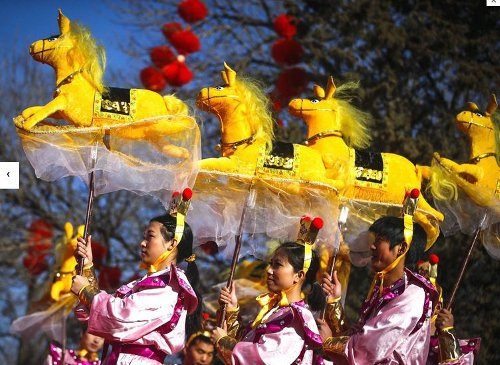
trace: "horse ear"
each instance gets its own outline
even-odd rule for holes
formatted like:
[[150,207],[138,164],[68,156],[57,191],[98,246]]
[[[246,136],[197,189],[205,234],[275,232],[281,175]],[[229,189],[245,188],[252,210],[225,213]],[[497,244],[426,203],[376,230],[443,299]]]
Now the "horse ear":
[[59,10],[59,14],[58,18],[59,28],[61,34],[69,33],[70,29],[70,21],[62,12],[60,8]]
[[495,113],[496,109],[497,111],[498,105],[497,100],[495,94],[491,94],[490,97],[489,103],[486,109],[486,116],[490,116]]
[[[228,86],[234,86],[236,78],[236,72],[233,70],[224,62],[225,72],[226,75],[225,78],[223,77]],[[227,82],[226,80],[227,78]]]
[[65,234],[67,239],[71,239],[73,235],[73,227],[71,223],[70,222],[66,222],[64,226]]
[[323,99],[325,97],[325,93],[324,89],[320,86],[315,84],[313,88],[314,94],[317,98],[319,98]]
[[333,96],[336,90],[336,87],[334,83],[333,78],[331,75],[328,80],[326,91],[325,99],[331,99]]
[[473,102],[468,102],[466,107],[467,111],[475,112],[475,111],[479,110],[479,107]]
[[81,226],[78,226],[77,232],[77,236],[79,237],[83,237],[84,233],[85,226],[83,225],[79,225]]

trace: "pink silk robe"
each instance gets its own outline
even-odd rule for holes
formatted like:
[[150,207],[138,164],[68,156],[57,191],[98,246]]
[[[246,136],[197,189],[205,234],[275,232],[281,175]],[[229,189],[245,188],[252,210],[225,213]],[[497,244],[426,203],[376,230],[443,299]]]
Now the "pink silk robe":
[[424,278],[417,274],[405,269],[405,277],[384,290],[380,296],[378,286],[374,286],[372,298],[363,304],[359,321],[354,327],[344,352],[348,364],[364,365],[383,364],[402,364],[425,365],[429,351],[430,335],[430,321],[434,305],[437,301],[437,293],[434,287]]
[[[166,355],[177,353],[183,349],[185,338],[185,317],[197,308],[197,298],[186,277],[182,270],[178,269],[173,265],[167,269],[153,274],[132,282],[119,288],[113,296],[102,291],[93,298],[88,321],[88,332],[102,337],[113,346],[126,345],[133,345],[148,346],[160,351]],[[134,354],[121,352],[116,359],[112,359],[112,354],[106,357],[104,364],[162,364],[158,361]]]
[[253,365],[282,365],[295,363],[296,359],[302,359],[301,364],[312,364],[313,354],[313,348],[321,347],[322,341],[317,326],[312,314],[306,305],[303,301],[290,304],[289,306],[280,308],[272,314],[254,329],[251,329],[241,341],[237,343],[232,352],[232,363],[236,365],[250,364]]
[[[75,351],[70,349],[66,349],[65,352],[64,365],[100,365],[100,360],[98,359],[94,361],[90,361],[85,359],[80,359]],[[49,349],[49,353],[43,365],[61,365],[62,349],[58,346],[51,342]]]

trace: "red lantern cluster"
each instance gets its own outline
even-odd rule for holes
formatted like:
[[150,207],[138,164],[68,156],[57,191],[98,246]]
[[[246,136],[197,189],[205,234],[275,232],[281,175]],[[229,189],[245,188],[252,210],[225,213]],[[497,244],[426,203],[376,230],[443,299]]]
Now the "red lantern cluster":
[[23,259],[23,264],[29,273],[34,276],[39,274],[48,269],[48,264],[46,260],[47,255],[49,254],[52,247],[53,229],[52,225],[48,222],[42,219],[39,219],[32,222],[29,229],[27,254]]
[[306,88],[309,81],[308,75],[304,69],[295,65],[302,61],[304,54],[304,50],[298,41],[292,38],[297,34],[297,19],[287,14],[281,14],[275,18],[274,25],[274,29],[281,38],[275,41],[271,48],[271,55],[278,65],[284,67],[277,79],[275,90],[270,94],[273,101],[275,111],[279,112],[281,109],[281,105],[287,105],[289,100],[303,92]]
[[[185,62],[185,57],[200,50],[201,44],[199,39],[189,26],[185,28],[178,22],[170,22],[164,24],[161,30],[166,39],[176,51],[177,55],[170,47],[165,45],[154,47],[150,52],[150,59],[154,66],[150,66],[141,70],[140,77],[142,83],[148,89],[159,92],[169,85],[175,87],[179,87],[190,82],[193,78],[193,74]],[[203,20],[208,14],[208,10],[205,4],[199,0],[182,0],[178,6],[178,12],[184,21],[191,23],[197,22]]]
[[104,266],[100,269],[98,281],[99,288],[108,291],[112,291],[119,287],[120,283],[121,273],[121,269],[116,266]]

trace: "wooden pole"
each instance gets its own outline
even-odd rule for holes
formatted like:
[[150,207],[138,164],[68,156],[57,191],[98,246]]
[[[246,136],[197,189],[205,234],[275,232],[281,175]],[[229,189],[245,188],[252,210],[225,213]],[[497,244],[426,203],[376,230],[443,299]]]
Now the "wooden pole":
[[473,250],[478,240],[481,231],[482,231],[484,223],[488,214],[485,212],[475,232],[467,253],[462,264],[458,277],[455,283],[449,300],[446,306],[446,310],[450,310],[454,301],[458,288],[460,285],[464,275],[467,265],[471,258]]
[[[237,233],[235,240],[235,248],[233,253],[229,276],[226,286],[231,292],[233,283],[235,270],[238,262],[240,250],[241,250],[244,219],[246,214],[247,209],[255,204],[255,196],[256,192],[253,188],[254,182],[252,181],[250,185],[248,194],[246,198],[245,204],[243,208],[241,217]],[[220,308],[218,322],[218,326],[222,328],[226,315],[226,311],[227,309],[225,304],[221,304]]]
[[[341,206],[340,209],[338,221],[338,234],[335,236],[335,240],[332,255],[329,261],[329,265],[327,271],[331,278],[332,277],[335,269],[336,256],[337,256],[340,246],[342,233],[348,216],[349,210],[347,206]],[[324,320],[326,313],[326,308],[327,304],[326,303],[322,310],[320,314],[320,320]]]

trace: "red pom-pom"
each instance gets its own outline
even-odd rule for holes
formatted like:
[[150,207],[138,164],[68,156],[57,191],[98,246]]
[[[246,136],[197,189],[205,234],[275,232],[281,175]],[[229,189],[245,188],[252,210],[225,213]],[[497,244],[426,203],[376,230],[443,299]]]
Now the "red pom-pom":
[[197,36],[190,30],[184,30],[172,33],[169,37],[169,40],[175,48],[179,54],[183,55],[187,55],[193,53],[197,51],[201,48],[201,44]]
[[172,193],[172,198],[174,198],[180,194],[180,192],[178,191],[176,191]]
[[150,52],[150,58],[152,62],[156,67],[161,68],[174,61],[175,59],[175,55],[171,49],[167,46],[158,46],[153,48]]
[[140,78],[142,83],[147,89],[158,92],[164,89],[166,85],[166,81],[162,73],[158,70],[152,67],[147,67],[140,71]]
[[202,312],[201,315],[203,320],[206,321],[210,318],[210,317],[209,313],[205,312]]
[[182,31],[182,26],[180,23],[176,22],[168,22],[170,23],[165,23],[162,27],[162,32],[166,39],[169,40],[170,40],[170,36],[174,33]]
[[426,262],[424,260],[420,259],[417,263],[417,268],[424,264]]
[[283,65],[293,65],[301,62],[304,52],[302,47],[299,42],[293,39],[278,39],[273,45],[271,50],[271,54],[274,59],[278,64]]
[[212,241],[208,241],[204,243],[200,245],[200,246],[205,253],[209,255],[214,255],[218,253],[218,246],[216,242]]
[[323,218],[317,217],[313,219],[312,224],[313,227],[318,230],[322,228],[324,223],[322,219]]
[[178,13],[186,22],[190,23],[199,21],[204,19],[208,14],[208,10],[205,4],[198,0],[184,0],[179,3],[178,9]]
[[278,91],[281,97],[288,98],[298,95],[303,92],[306,88],[309,80],[307,73],[301,68],[295,67],[283,71],[279,76],[277,80],[276,86]]
[[410,197],[414,199],[418,198],[420,194],[420,190],[416,188],[414,189],[412,189],[410,193]]
[[183,200],[190,200],[192,197],[193,193],[191,189],[189,188],[185,188],[183,192]]
[[162,69],[163,74],[168,83],[174,86],[181,86],[191,81],[193,76],[190,70],[184,62],[175,61],[170,64],[166,66]]
[[439,263],[439,257],[435,254],[430,254],[429,256],[429,260],[430,264],[434,265],[438,263]]
[[310,221],[313,219],[309,216],[306,215],[302,216],[300,221],[302,222],[305,221]]
[[285,14],[281,14],[275,18],[274,25],[274,29],[279,35],[283,37],[290,38],[295,35],[297,31],[296,24],[297,22],[295,18],[289,15]]

